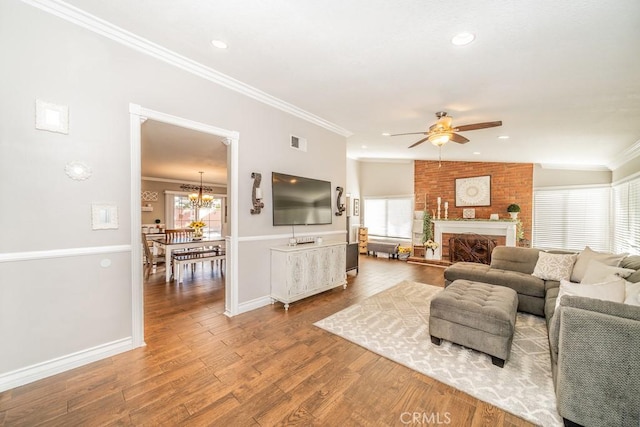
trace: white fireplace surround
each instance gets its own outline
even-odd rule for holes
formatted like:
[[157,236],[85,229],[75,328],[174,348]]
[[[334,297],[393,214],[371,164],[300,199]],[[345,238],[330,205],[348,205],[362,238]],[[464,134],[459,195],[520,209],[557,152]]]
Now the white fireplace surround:
[[472,233],[490,236],[506,236],[506,246],[516,246],[516,231],[517,221],[501,220],[496,221],[488,220],[432,220],[434,227],[434,241],[438,243],[438,247],[434,252],[434,260],[442,260],[442,236],[444,233],[457,234]]

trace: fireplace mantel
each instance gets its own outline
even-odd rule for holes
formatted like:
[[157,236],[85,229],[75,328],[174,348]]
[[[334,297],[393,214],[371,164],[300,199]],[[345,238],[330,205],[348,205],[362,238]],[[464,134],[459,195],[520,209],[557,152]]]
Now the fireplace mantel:
[[438,243],[438,247],[434,252],[434,259],[438,260],[442,260],[442,234],[447,233],[456,234],[473,233],[485,235],[502,236],[506,236],[506,246],[516,246],[516,234],[517,222],[514,220],[468,220],[432,220],[434,227],[434,241]]

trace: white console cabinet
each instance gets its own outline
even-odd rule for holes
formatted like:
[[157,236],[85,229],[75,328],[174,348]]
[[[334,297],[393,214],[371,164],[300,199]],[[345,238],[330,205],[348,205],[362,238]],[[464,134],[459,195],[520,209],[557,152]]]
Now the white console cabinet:
[[346,273],[346,242],[328,242],[321,244],[308,244],[295,246],[271,247],[271,297],[273,302],[280,301],[284,303],[285,310],[289,309],[289,303],[311,296],[338,286],[342,286],[346,289],[347,284]]

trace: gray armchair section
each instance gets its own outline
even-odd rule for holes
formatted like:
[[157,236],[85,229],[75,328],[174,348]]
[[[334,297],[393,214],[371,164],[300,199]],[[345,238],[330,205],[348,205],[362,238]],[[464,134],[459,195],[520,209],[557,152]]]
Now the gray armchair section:
[[[531,275],[534,270],[540,250],[499,246],[493,250],[491,266],[464,262],[455,264],[447,268],[444,273],[446,286],[459,278],[509,287],[518,293],[518,310],[545,317],[549,335],[551,366],[556,392],[558,413],[565,419],[586,427],[595,426],[640,426],[640,306],[636,306],[575,296],[564,296],[556,310],[556,302],[559,290],[559,282],[539,279]],[[628,256],[621,261],[620,267],[637,270],[625,280],[632,282],[640,282],[640,256]]]
[[640,307],[574,296],[562,297],[549,332],[552,351],[557,358],[556,389],[558,412],[564,418],[585,426],[612,426],[635,427],[640,426]]

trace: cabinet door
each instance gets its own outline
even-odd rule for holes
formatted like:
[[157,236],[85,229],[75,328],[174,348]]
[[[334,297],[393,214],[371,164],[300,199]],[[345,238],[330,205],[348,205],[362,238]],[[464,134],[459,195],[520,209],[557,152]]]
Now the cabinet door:
[[332,285],[336,285],[342,283],[346,280],[346,246],[335,246],[331,248],[331,266],[328,271],[330,272],[330,281]]
[[307,284],[307,290],[312,290],[316,289],[320,287],[322,282],[321,275],[320,261],[321,257],[322,251],[321,249],[313,249],[305,251],[307,265],[308,267],[306,280]]
[[318,288],[325,288],[332,284],[332,276],[331,272],[333,267],[333,254],[332,247],[327,247],[322,249],[320,255],[318,259],[319,266],[318,283]]
[[286,270],[287,272],[286,285],[289,296],[297,295],[305,292],[307,288],[306,279],[308,275],[308,271],[306,257],[304,252],[300,252],[296,253],[291,253],[287,255],[287,266]]

